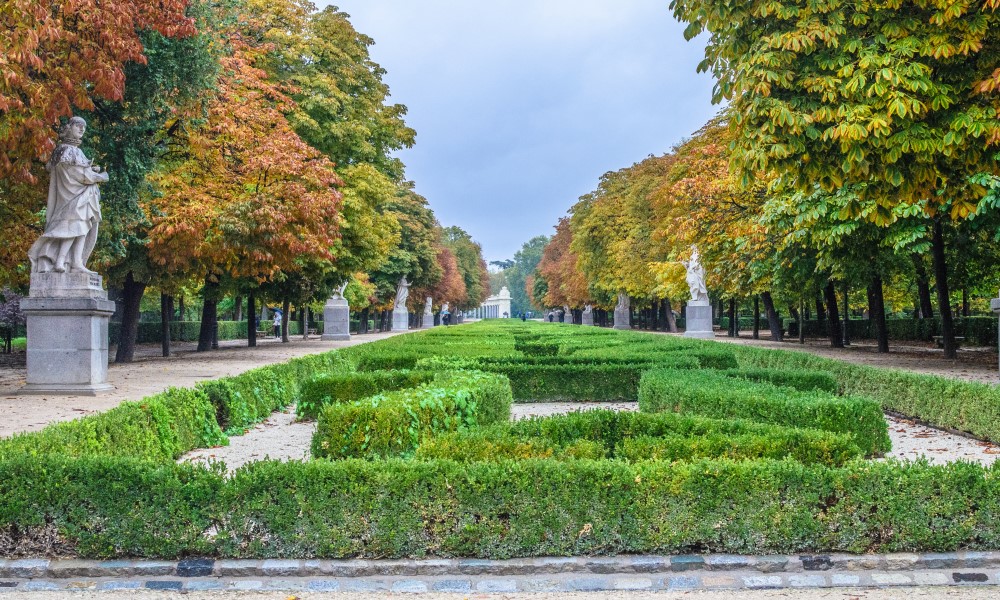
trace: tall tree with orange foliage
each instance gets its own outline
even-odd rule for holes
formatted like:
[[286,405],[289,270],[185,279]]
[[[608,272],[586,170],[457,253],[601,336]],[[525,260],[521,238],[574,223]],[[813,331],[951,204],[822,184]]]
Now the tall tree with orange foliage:
[[234,31],[228,39],[234,53],[222,60],[223,73],[217,97],[209,104],[203,124],[178,131],[173,141],[170,165],[153,178],[160,192],[147,200],[153,224],[149,234],[151,259],[169,272],[205,279],[205,300],[198,350],[211,348],[220,283],[224,278],[266,280],[281,271],[295,271],[304,259],[333,259],[331,251],[339,235],[341,197],[335,188],[339,181],[329,160],[300,139],[284,117],[291,101],[254,64],[269,48],[254,45]]
[[579,266],[579,256],[572,250],[573,234],[569,219],[564,217],[557,224],[555,234],[546,246],[536,272],[536,279],[543,278],[547,286],[543,299],[546,306],[568,306],[572,308],[580,308],[590,300],[587,280]]

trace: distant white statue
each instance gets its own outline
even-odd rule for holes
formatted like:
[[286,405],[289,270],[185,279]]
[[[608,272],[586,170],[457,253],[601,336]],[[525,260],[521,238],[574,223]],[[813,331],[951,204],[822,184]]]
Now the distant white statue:
[[433,314],[432,308],[433,300],[431,296],[427,296],[425,300],[425,304],[424,313],[425,316],[429,316]]
[[593,306],[590,304],[586,304],[583,310],[583,314],[586,315],[591,315],[593,310]]
[[709,300],[705,280],[705,271],[700,262],[700,255],[696,246],[692,246],[692,253],[691,257],[688,261],[683,263],[686,269],[686,280],[688,284],[691,297],[691,301],[706,302]]
[[408,298],[408,293],[409,284],[404,275],[400,280],[397,289],[396,297],[394,306],[394,310],[406,310],[406,305]]
[[108,181],[108,175],[90,161],[79,148],[86,129],[86,121],[79,117],[73,117],[60,129],[59,142],[46,166],[46,170],[51,172],[47,204],[45,231],[28,251],[33,272],[43,273],[52,271],[62,273],[68,270],[72,272],[93,273],[85,267],[97,241],[98,225],[101,221],[100,196],[99,185]]
[[337,300],[344,299],[344,295],[348,282],[344,281],[337,289],[335,289],[331,297],[331,298]]
[[618,300],[615,309],[616,312],[621,311],[630,311],[630,300],[629,295],[623,292],[618,294]]

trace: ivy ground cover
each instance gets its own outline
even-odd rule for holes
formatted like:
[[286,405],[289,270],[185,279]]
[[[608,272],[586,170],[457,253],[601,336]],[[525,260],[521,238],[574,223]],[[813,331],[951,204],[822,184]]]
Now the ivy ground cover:
[[[797,355],[725,346],[711,342],[556,324],[489,322],[417,333],[276,365],[186,389],[175,389],[104,413],[0,442],[0,554],[10,556],[45,553],[95,557],[161,557],[203,556],[264,558],[457,556],[491,558],[548,555],[719,552],[754,553],[913,551],[999,548],[1000,487],[995,468],[962,463],[945,466],[875,460],[890,447],[882,410],[907,404],[954,421],[963,409],[946,405],[975,397],[978,406],[996,408],[995,396],[976,397],[983,387],[928,378],[933,385],[918,386],[904,373],[847,370],[838,363],[802,363]],[[195,447],[220,444],[272,412],[294,404],[301,418],[317,420],[310,461],[251,463],[228,477],[222,468],[175,464],[177,456]],[[591,412],[509,422],[512,402],[637,400],[640,413]],[[913,389],[912,398],[894,398],[898,389]]]

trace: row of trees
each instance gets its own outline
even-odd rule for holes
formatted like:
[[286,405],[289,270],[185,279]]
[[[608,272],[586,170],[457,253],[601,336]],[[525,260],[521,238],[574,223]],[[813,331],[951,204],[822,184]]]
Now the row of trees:
[[488,293],[486,267],[479,247],[461,228],[440,226],[424,198],[414,192],[394,151],[414,144],[415,132],[404,123],[405,106],[390,103],[383,69],[369,57],[372,40],[354,29],[345,13],[332,6],[319,11],[307,0],[237,0],[221,3],[204,0],[128,0],[111,9],[96,0],[79,0],[70,15],[60,3],[29,0],[0,0],[0,8],[15,18],[0,82],[0,218],[4,223],[5,250],[0,259],[0,282],[23,288],[28,282],[26,250],[42,230],[47,179],[42,168],[60,121],[77,112],[90,124],[84,150],[112,175],[102,192],[104,220],[92,264],[120,294],[123,327],[116,360],[131,361],[142,297],[150,290],[160,290],[165,323],[172,315],[171,296],[197,282],[204,300],[199,350],[211,348],[219,300],[228,295],[248,298],[250,315],[264,298],[290,305],[323,299],[346,280],[348,299],[357,309],[390,309],[398,280],[405,275],[419,293],[411,295],[414,311],[425,295],[461,307],[477,305]]
[[[696,243],[707,269],[711,294],[730,300],[731,312],[740,299],[759,298],[770,318],[773,335],[780,338],[779,312],[797,318],[807,305],[835,325],[845,309],[867,310],[875,322],[880,351],[889,351],[885,320],[887,304],[899,311],[913,306],[915,316],[940,318],[946,357],[955,357],[954,306],[966,313],[995,295],[1000,278],[996,265],[1000,255],[1000,18],[997,1],[957,2],[914,0],[890,6],[879,4],[701,0],[674,0],[674,15],[690,24],[687,35],[709,34],[703,68],[717,77],[715,101],[728,103],[721,115],[670,152],[603,176],[596,191],[581,198],[557,227],[538,270],[538,281],[530,290],[545,305],[578,307],[588,303],[609,308],[616,293],[626,292],[642,305],[666,311],[688,297],[682,264]],[[831,344],[841,346],[840,327],[830,326]]]

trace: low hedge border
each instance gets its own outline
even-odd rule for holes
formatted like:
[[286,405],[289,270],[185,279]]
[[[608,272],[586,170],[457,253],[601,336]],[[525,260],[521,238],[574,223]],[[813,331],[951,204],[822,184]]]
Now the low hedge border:
[[669,411],[696,414],[717,418],[742,418],[759,422],[820,429],[853,435],[857,444],[868,455],[878,455],[892,449],[887,426],[881,407],[875,401],[854,397],[839,397],[821,392],[801,392],[764,383],[751,382],[709,371],[688,372],[660,370],[647,372],[642,379],[639,392],[639,407],[644,412]]
[[300,558],[509,557],[711,552],[749,554],[844,552],[947,552],[959,549],[982,550],[1000,547],[1000,480],[998,469],[963,463],[935,467],[925,463],[853,462],[837,469],[788,461],[699,460],[692,463],[540,460],[461,463],[450,461],[363,461],[257,462],[240,469],[231,478],[206,468],[109,457],[41,456],[0,460],[0,526],[4,533],[0,554],[10,554],[58,539],[61,554],[92,558],[149,557]]

